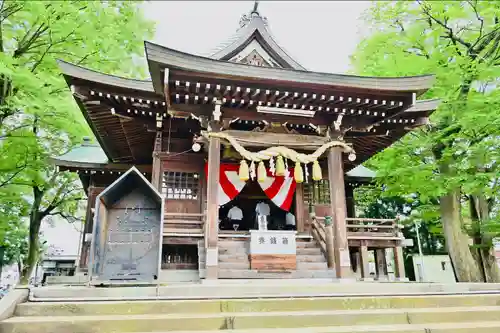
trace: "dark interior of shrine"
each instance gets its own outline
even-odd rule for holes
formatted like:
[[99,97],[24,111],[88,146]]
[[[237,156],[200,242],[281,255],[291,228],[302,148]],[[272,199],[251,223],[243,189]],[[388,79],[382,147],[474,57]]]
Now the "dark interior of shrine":
[[198,248],[196,244],[163,244],[162,249],[162,269],[198,269]]
[[[259,202],[264,202],[270,206],[270,215],[268,218],[268,230],[278,230],[285,229],[285,217],[288,212],[283,210],[272,202],[266,195],[256,180],[252,181],[248,181],[244,188],[235,199],[220,207],[219,211],[220,229],[221,230],[246,231],[254,229],[258,229],[255,210],[256,206]],[[227,217],[230,209],[235,206],[239,207],[242,211],[243,215],[243,220],[239,223]],[[295,216],[295,194],[289,211]]]

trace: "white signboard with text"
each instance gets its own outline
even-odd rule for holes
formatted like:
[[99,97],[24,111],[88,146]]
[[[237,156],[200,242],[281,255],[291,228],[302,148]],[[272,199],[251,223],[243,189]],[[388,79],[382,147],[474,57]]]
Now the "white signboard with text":
[[251,239],[250,244],[250,254],[255,255],[255,254],[296,255],[296,242],[295,231],[275,230],[250,230]]

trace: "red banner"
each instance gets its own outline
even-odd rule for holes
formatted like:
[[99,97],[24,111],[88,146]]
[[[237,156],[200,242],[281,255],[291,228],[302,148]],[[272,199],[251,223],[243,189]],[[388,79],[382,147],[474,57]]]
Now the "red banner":
[[[296,188],[296,183],[293,177],[293,169],[289,169],[289,177],[279,176],[273,176],[270,171],[266,168],[268,176],[265,181],[259,184],[268,198],[276,205],[285,211],[289,210],[293,200],[293,195]],[[243,189],[246,183],[240,179],[238,173],[239,165],[222,163],[220,166],[220,170],[218,192],[218,202],[219,206],[225,205],[236,197]],[[205,173],[208,179],[208,163],[205,166]]]

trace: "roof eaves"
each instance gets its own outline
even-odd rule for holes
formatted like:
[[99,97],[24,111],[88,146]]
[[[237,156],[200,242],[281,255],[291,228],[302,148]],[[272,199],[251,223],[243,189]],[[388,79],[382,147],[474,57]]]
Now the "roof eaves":
[[437,98],[435,99],[419,100],[415,102],[415,104],[406,110],[404,111],[407,112],[419,112],[432,111],[436,110],[439,106],[441,102],[441,100]]
[[117,87],[122,88],[146,92],[154,92],[151,80],[139,80],[126,78],[107,74],[66,62],[62,60],[56,60],[61,71],[64,75],[84,80]]
[[435,75],[425,75],[406,77],[368,77],[305,71],[272,67],[262,67],[230,62],[222,61],[195,55],[172,49],[149,42],[145,42],[148,57],[148,61],[154,61],[167,67],[209,73],[214,73],[226,75],[237,76],[244,78],[268,79],[280,81],[296,82],[308,84],[314,84],[385,91],[404,92],[420,92],[425,91],[431,87],[435,79]]

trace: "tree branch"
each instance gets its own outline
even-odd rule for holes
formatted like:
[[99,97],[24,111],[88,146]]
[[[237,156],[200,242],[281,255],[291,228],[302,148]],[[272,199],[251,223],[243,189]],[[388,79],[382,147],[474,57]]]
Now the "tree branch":
[[473,10],[478,21],[480,21],[479,35],[478,40],[482,37],[484,25],[484,20],[479,14],[477,6],[477,0],[467,0],[467,2],[471,7]]
[[430,11],[430,6],[427,5],[424,1],[420,0],[417,0],[418,3],[422,9],[422,11],[428,18],[430,20],[436,23],[440,26],[445,29],[447,33],[446,37],[447,37],[456,45],[457,43],[465,47],[469,50],[473,47],[470,43],[465,41],[455,34],[455,33],[452,28],[448,26],[447,21],[446,19],[442,20],[432,15]]

